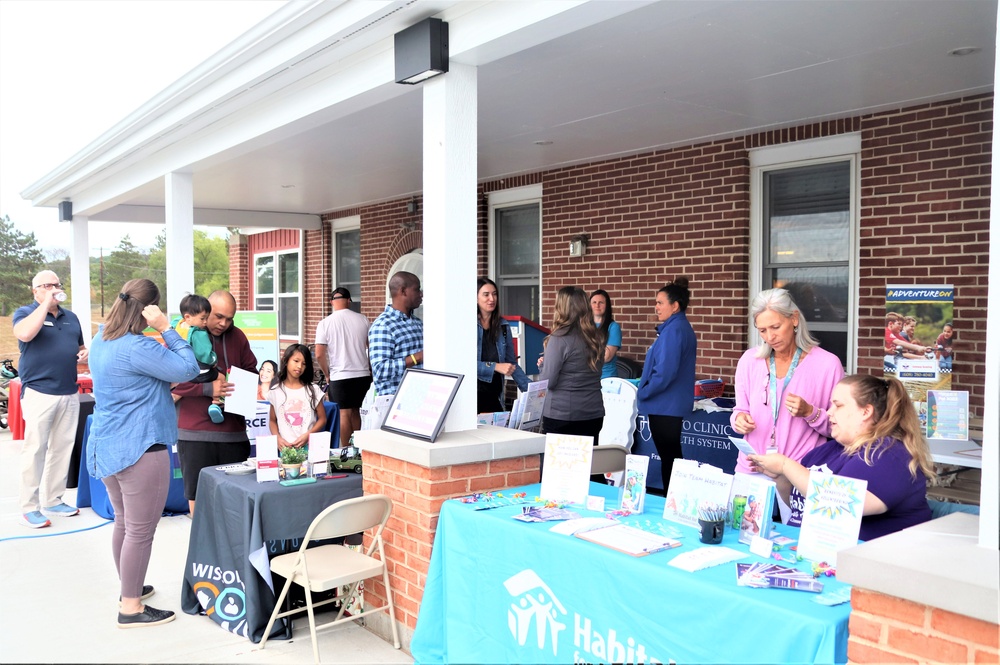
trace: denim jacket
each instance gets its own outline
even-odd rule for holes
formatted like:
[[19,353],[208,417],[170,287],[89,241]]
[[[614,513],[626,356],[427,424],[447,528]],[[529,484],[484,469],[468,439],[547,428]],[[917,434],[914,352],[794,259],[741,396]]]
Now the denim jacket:
[[[513,346],[512,334],[508,323],[501,318],[501,330],[496,343],[497,355],[501,362],[515,364],[515,369],[512,378],[522,392],[527,390],[529,379],[523,370],[517,363]],[[477,375],[478,381],[491,382],[495,370],[492,366],[481,360],[484,329],[477,323]]]
[[188,381],[199,374],[199,366],[190,345],[172,328],[162,334],[166,347],[151,337],[128,333],[112,341],[103,340],[103,325],[93,340],[89,360],[94,386],[95,410],[87,448],[87,466],[93,478],[103,478],[117,473],[135,464],[150,446],[158,443],[170,446],[177,441],[177,417],[170,391],[170,383]]

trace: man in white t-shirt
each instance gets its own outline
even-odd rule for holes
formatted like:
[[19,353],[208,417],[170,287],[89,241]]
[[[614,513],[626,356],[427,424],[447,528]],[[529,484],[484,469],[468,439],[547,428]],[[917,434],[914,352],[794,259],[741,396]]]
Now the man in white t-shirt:
[[338,404],[340,411],[340,427],[341,447],[347,446],[353,433],[361,427],[360,409],[364,398],[372,382],[372,377],[367,350],[369,322],[364,316],[350,309],[351,297],[349,290],[343,287],[339,287],[332,291],[330,300],[333,312],[318,324],[315,337],[316,356],[319,367],[323,369],[329,381],[328,392],[329,399]]

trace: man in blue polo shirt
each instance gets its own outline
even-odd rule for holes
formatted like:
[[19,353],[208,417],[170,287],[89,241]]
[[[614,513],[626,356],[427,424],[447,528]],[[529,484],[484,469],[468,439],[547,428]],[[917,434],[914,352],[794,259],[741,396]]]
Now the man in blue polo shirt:
[[377,395],[394,395],[406,369],[421,365],[423,360],[423,334],[422,321],[411,314],[422,302],[422,292],[419,278],[410,272],[400,271],[391,277],[388,285],[391,301],[371,325],[368,332],[369,357]]
[[87,354],[79,320],[75,314],[59,306],[66,296],[55,272],[42,271],[33,278],[31,288],[36,302],[18,309],[13,316],[13,330],[21,355],[18,368],[22,384],[21,404],[25,422],[25,438],[20,458],[21,473],[20,498],[22,513],[20,523],[31,528],[47,527],[52,523],[46,518],[77,515],[80,510],[63,502],[69,466],[78,423],[79,405],[76,364],[86,362]]

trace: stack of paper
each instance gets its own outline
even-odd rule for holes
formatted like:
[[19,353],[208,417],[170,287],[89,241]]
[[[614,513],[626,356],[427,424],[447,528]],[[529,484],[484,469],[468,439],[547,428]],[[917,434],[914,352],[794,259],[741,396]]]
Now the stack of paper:
[[720,546],[707,546],[677,555],[668,564],[686,571],[693,572],[740,559],[750,555],[747,553]]

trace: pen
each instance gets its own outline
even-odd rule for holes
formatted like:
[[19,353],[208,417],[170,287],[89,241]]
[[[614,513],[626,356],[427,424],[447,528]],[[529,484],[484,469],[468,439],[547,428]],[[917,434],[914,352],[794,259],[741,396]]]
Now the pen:
[[336,475],[330,475],[324,476],[324,479],[331,479],[346,478],[348,474],[338,474]]

